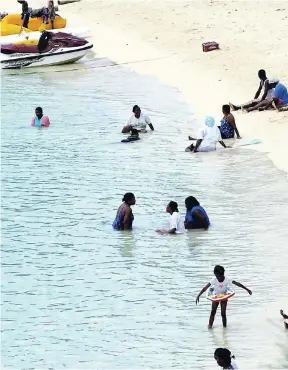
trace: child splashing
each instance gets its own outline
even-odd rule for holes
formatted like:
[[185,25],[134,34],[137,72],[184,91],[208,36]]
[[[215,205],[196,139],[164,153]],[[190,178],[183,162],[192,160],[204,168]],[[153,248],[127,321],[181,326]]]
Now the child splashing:
[[[211,285],[214,290],[215,294],[223,294],[230,290],[230,285],[233,284],[247,291],[251,296],[253,292],[240,283],[236,281],[230,279],[224,275],[225,270],[223,266],[217,265],[214,269],[214,273],[215,277],[213,277],[210,283],[209,283],[201,290],[196,299],[196,305],[199,303],[200,297]],[[211,329],[213,328],[214,319],[218,308],[219,302],[212,302],[212,306],[211,311],[208,328]],[[223,327],[227,327],[227,322],[226,311],[228,299],[220,302],[221,306],[221,312]]]

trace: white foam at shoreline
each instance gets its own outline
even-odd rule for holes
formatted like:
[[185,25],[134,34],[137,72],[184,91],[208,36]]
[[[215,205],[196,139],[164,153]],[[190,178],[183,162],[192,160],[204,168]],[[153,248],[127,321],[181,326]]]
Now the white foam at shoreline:
[[[284,7],[283,2],[277,0],[272,4],[266,1],[258,7],[250,2],[225,1],[209,3],[205,2],[137,2],[137,6],[129,2],[87,1],[60,7],[60,13],[68,18],[68,27],[85,26],[89,28],[93,37],[94,49],[98,55],[105,56],[118,63],[127,63],[131,69],[139,73],[154,75],[165,83],[179,88],[187,102],[191,104],[200,120],[208,113],[221,120],[221,106],[231,100],[236,103],[248,100],[256,91],[258,82],[257,77],[257,70],[264,67],[274,76],[278,77],[288,84],[288,76],[283,64],[288,58],[288,39],[284,37],[288,22],[278,22],[282,13],[275,11]],[[268,154],[278,168],[288,172],[287,154],[288,121],[287,112],[282,113],[272,112],[242,114],[237,112],[235,115],[240,133],[245,139],[261,139],[264,143],[252,148]],[[179,24],[173,25],[175,20],[187,24],[187,14],[191,8],[195,14],[195,19],[191,18],[191,27],[200,30],[194,32],[191,46],[188,32],[184,33]],[[210,53],[201,53],[202,36],[207,42],[212,34],[220,43],[221,50]],[[213,34],[217,25],[217,12],[223,7],[226,13],[231,13],[230,24],[220,22],[221,27],[216,28],[217,34]],[[259,33],[257,27],[259,23],[265,25],[262,34],[265,43],[260,43],[258,39]],[[209,24],[204,31],[200,29],[199,23]],[[11,2],[5,1],[7,11],[11,10]],[[34,0],[30,4],[38,7],[41,2]],[[205,14],[205,18],[196,20],[197,15]],[[269,44],[272,49],[268,53],[264,46]],[[158,13],[162,3],[165,14]],[[269,23],[265,23],[265,18],[269,16]],[[172,3],[176,11],[170,10]],[[13,4],[14,12],[17,5]],[[274,40],[277,33],[277,42]],[[171,27],[173,31],[171,38]]]
[[[246,53],[253,60],[250,53],[257,52],[256,45],[252,50],[247,44],[243,43],[242,50],[229,51],[229,46],[223,45],[223,50],[210,53],[203,53],[188,47],[185,53],[171,42],[172,50],[167,51],[167,47],[161,49],[161,42],[157,42],[160,31],[157,27],[157,20],[153,18],[153,14],[149,14],[151,3],[138,2],[131,12],[131,7],[125,13],[125,2],[117,2],[114,7],[112,3],[99,2],[95,3],[88,1],[81,5],[75,4],[65,7],[65,12],[70,22],[74,25],[81,21],[81,17],[78,17],[78,11],[81,7],[81,14],[85,15],[85,23],[92,31],[95,52],[108,57],[118,63],[129,63],[129,68],[139,73],[155,75],[164,83],[177,87],[181,91],[187,102],[191,104],[200,120],[208,113],[212,113],[217,119],[221,118],[221,106],[230,100],[243,102],[249,99],[249,94],[254,94],[258,86],[257,70],[263,66],[263,62],[259,65],[255,57],[255,62],[241,70],[242,82],[237,84],[237,88],[233,89],[236,71],[229,68],[232,53],[236,54],[234,59],[238,57],[240,65]],[[278,168],[288,172],[286,141],[288,134],[288,122],[287,113],[272,112],[242,114],[237,112],[235,115],[241,135],[246,139],[261,139],[264,144],[252,147],[257,150],[268,154]],[[272,74],[285,79],[281,69],[276,62],[278,58],[270,68]],[[149,32],[148,25],[154,31],[155,38],[144,37]],[[208,3],[203,5],[206,9],[207,17],[211,16],[211,7]],[[141,19],[141,27],[132,28],[137,21],[135,14]],[[144,8],[147,12],[144,18],[151,18],[149,23],[140,15]],[[168,18],[160,38],[165,37],[165,27],[170,23]],[[250,43],[253,44],[253,25],[251,25]],[[99,20],[99,10],[108,18]],[[179,36],[179,30],[174,27],[175,39]],[[223,38],[223,30],[219,30],[218,38]],[[162,45],[168,46],[170,40],[164,40]],[[231,7],[236,2],[222,3]],[[275,32],[275,24],[271,23],[271,31]],[[246,23],[246,34],[249,39],[249,30]],[[197,48],[202,48],[200,39]],[[183,2],[182,6],[184,10],[187,4]],[[281,54],[281,49],[274,50]],[[116,7],[120,13],[115,13]],[[239,28],[241,18],[240,14],[239,21]],[[119,25],[119,19],[123,22]],[[282,60],[284,64],[284,56]]]

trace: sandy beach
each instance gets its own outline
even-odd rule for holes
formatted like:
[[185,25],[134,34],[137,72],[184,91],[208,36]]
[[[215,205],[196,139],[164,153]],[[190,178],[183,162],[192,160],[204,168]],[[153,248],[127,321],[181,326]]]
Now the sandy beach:
[[[192,105],[200,122],[206,114],[212,114],[219,121],[222,117],[221,106],[231,101],[236,104],[246,102],[253,98],[259,84],[257,73],[259,69],[266,69],[268,77],[277,77],[287,85],[288,81],[287,67],[285,62],[288,58],[288,12],[287,4],[283,1],[150,1],[106,1],[83,0],[82,2],[61,6],[59,13],[68,18],[68,27],[84,26],[89,28],[94,44],[94,49],[97,56],[105,56],[120,64],[125,64],[136,72],[153,75],[164,83],[177,87],[182,93],[186,101]],[[246,113],[239,112],[235,114],[237,124],[243,139],[261,139],[264,144],[252,147],[268,154],[278,168],[288,172],[286,139],[288,134],[288,112],[280,113],[274,111]],[[220,50],[207,53],[202,52],[202,43],[215,40],[220,44]],[[5,0],[3,9],[10,11],[19,11],[19,5]],[[32,0],[28,3],[35,7],[43,5],[39,0]],[[191,126],[191,133],[195,132],[195,121]]]
[[[287,67],[285,62],[288,58],[288,18],[288,7],[284,1],[165,1],[125,1],[92,1],[87,0],[80,3],[66,5],[62,13],[67,16],[70,25],[86,25],[92,32],[95,52],[100,56],[107,56],[117,63],[124,63],[137,72],[154,75],[163,82],[177,87],[183,94],[187,102],[191,103],[200,121],[206,114],[213,114],[219,121],[222,117],[221,106],[227,102],[243,103],[253,98],[259,84],[257,73],[260,68],[266,69],[268,77],[277,77],[287,85],[288,81]],[[240,133],[245,139],[262,139],[264,144],[252,148],[267,153],[279,169],[288,172],[286,141],[288,130],[288,112],[278,113],[274,111],[267,112],[237,113],[235,115]],[[219,43],[221,50],[206,53],[202,52],[202,43],[214,40]],[[191,123],[191,134],[196,128]]]
[[[287,223],[288,215],[287,156],[288,112],[235,112],[236,122],[243,140],[261,139],[263,144],[234,149],[220,149],[212,153],[187,153],[183,150],[188,144],[188,134],[195,135],[205,116],[212,115],[220,122],[222,104],[242,103],[253,98],[259,85],[258,69],[266,69],[268,77],[277,77],[288,86],[287,55],[288,6],[282,1],[153,1],[81,0],[81,2],[60,7],[59,14],[68,20],[67,28],[88,27],[95,50],[77,64],[3,71],[1,91],[2,231],[2,362],[5,369],[201,369],[217,368],[213,353],[219,347],[230,348],[239,369],[288,369],[287,334],[279,310],[288,313],[286,249],[288,237]],[[252,296],[238,286],[228,308],[228,327],[224,329],[219,308],[213,330],[207,329],[211,304],[202,294],[199,306],[195,301],[200,289],[212,279],[215,264],[223,265],[229,278],[240,282],[253,292]],[[169,215],[164,211],[169,201],[177,201],[183,222],[186,212],[185,197],[194,195],[208,213],[212,225],[208,230],[194,230],[178,235],[161,235],[155,229],[169,227]],[[155,130],[142,135],[137,143],[122,143],[121,129],[130,115],[133,104],[139,104],[151,117]],[[113,231],[112,223],[124,194],[131,191],[135,196],[133,232]],[[36,106],[41,106],[51,122],[49,129],[29,127]],[[19,13],[21,8],[16,0],[2,0],[2,10]],[[221,49],[203,54],[202,42],[218,41]],[[44,6],[47,0],[28,0],[32,8]],[[243,141],[235,139],[230,145],[236,146]]]

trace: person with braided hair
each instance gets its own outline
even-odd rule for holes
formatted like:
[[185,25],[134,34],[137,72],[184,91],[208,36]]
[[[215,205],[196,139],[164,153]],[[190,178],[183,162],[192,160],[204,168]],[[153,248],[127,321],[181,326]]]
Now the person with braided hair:
[[236,358],[233,356],[231,356],[231,352],[228,349],[224,348],[217,348],[214,353],[214,358],[217,362],[218,365],[224,369],[229,369],[234,370],[238,369],[238,368],[234,360]]

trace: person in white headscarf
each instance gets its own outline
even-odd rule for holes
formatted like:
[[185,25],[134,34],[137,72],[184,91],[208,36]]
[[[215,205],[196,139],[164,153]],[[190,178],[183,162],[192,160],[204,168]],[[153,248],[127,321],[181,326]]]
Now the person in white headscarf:
[[216,149],[216,145],[218,142],[225,148],[227,147],[226,146],[221,137],[221,134],[219,129],[215,124],[215,120],[212,116],[207,116],[205,119],[205,126],[199,130],[196,143],[195,146],[192,144],[186,148],[186,151],[197,152],[204,152],[215,151]]

